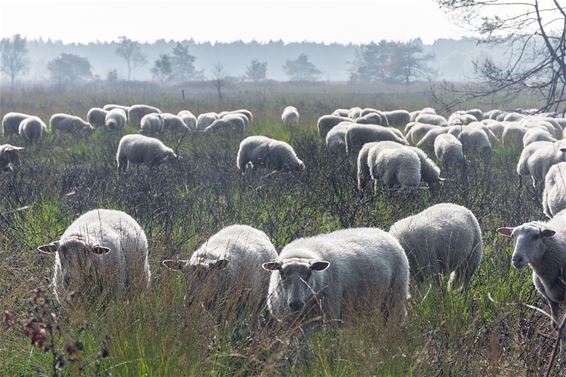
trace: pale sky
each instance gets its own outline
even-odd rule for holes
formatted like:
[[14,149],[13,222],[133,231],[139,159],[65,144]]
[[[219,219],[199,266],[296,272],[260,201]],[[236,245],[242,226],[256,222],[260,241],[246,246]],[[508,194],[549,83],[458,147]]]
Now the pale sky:
[[262,42],[281,39],[286,42],[307,41],[330,43],[365,43],[382,39],[403,41],[419,37],[427,44],[439,38],[458,38],[466,35],[466,31],[454,25],[432,0],[348,0],[336,1],[312,0],[247,0],[243,1],[197,0],[166,0],[162,1],[132,0],[65,0],[0,0],[0,38],[19,33],[30,39],[49,38],[66,42],[111,41],[122,35],[140,41],[193,39],[199,42],[214,41],[255,40]]

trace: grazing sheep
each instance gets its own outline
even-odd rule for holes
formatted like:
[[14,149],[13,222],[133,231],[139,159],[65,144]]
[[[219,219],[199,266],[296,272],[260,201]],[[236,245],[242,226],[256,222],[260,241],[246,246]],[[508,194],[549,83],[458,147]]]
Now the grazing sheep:
[[141,127],[141,121],[144,116],[149,114],[156,113],[161,113],[161,110],[156,107],[145,105],[137,104],[139,105],[134,105],[130,107],[127,111],[128,119],[133,125],[137,127]]
[[298,127],[300,116],[298,111],[296,107],[292,106],[288,106],[283,110],[281,118],[285,127],[290,128],[294,128]]
[[437,136],[434,142],[434,149],[436,157],[443,164],[445,168],[451,165],[460,164],[464,164],[465,162],[462,143],[454,136],[450,134],[442,134]]
[[447,120],[443,116],[435,114],[423,113],[423,110],[419,115],[415,120],[415,121],[419,123],[431,124],[439,126],[447,126],[448,124]]
[[380,179],[386,187],[392,188],[399,185],[398,193],[414,193],[418,189],[421,179],[421,168],[419,156],[415,152],[408,148],[385,148],[378,151],[375,147],[369,150],[368,157],[368,163],[370,174],[374,184],[374,193],[377,193],[378,183]]
[[158,113],[152,113],[146,115],[141,119],[140,126],[140,133],[148,135],[152,135],[161,132],[163,128],[163,121],[162,114]]
[[356,119],[355,122],[359,124],[369,124],[380,125],[384,125],[384,122],[382,117],[379,113],[375,112],[373,113],[367,113],[367,114]]
[[244,115],[247,119],[246,126],[253,121],[253,116],[252,112],[246,109],[236,109],[238,110],[224,111],[219,114],[218,113],[219,118],[223,118],[228,115],[239,115],[237,114]]
[[450,125],[467,125],[473,122],[477,122],[477,118],[470,114],[468,114],[464,112],[456,112],[452,114],[451,114],[447,121],[449,126]]
[[147,165],[149,168],[153,168],[161,164],[179,158],[171,148],[165,146],[160,140],[142,135],[138,134],[130,134],[122,137],[119,143],[116,158],[119,172],[124,171],[132,164],[136,165],[143,164]]
[[434,108],[430,107],[425,107],[419,112],[422,114],[437,114],[436,110]]
[[362,109],[359,107],[353,107],[349,109],[348,116],[350,119],[354,119],[354,120],[361,116]]
[[504,127],[501,140],[503,145],[506,147],[520,150],[523,143],[523,138],[526,132],[526,128],[519,124],[515,122],[511,122],[509,123],[504,123]]
[[232,133],[241,136],[245,135],[245,122],[241,118],[235,117],[226,117],[228,118],[220,119],[216,120],[203,131],[206,133]]
[[340,154],[345,152],[346,143],[345,138],[346,130],[356,123],[348,121],[340,123],[334,127],[327,133],[325,142],[326,144],[326,150],[334,154]]
[[22,113],[14,112],[10,112],[5,114],[2,120],[2,134],[6,137],[10,137],[19,133],[19,126],[22,121],[28,118],[32,117],[32,115]]
[[304,163],[299,159],[291,146],[285,142],[273,139],[263,136],[250,136],[241,141],[237,157],[237,168],[244,173],[248,164],[251,164],[253,169],[261,166],[278,171],[297,171],[305,169]]
[[410,115],[410,122],[415,122],[416,120],[416,119],[420,113],[420,110],[416,110],[418,111],[413,111],[409,113]]
[[25,148],[14,146],[9,144],[0,145],[0,172],[7,171],[14,171],[14,166],[19,164],[19,154],[18,156],[19,151],[23,150]]
[[337,116],[345,118],[348,118],[348,115],[350,110],[348,109],[337,109],[332,112],[331,116]]
[[477,109],[470,109],[465,112],[475,117],[478,121],[483,119],[483,111],[480,109],[479,109],[475,108]]
[[551,218],[559,212],[566,208],[566,162],[559,162],[551,167],[548,171],[545,177],[545,181],[542,199],[543,211],[547,217]]
[[75,133],[83,131],[91,131],[95,129],[89,123],[84,121],[80,117],[68,114],[57,113],[51,116],[49,123],[50,128],[52,132],[57,133]]
[[42,138],[47,131],[47,127],[43,121],[39,117],[33,116],[23,120],[19,125],[19,129],[18,131],[21,138],[30,143],[33,143],[37,141]]
[[235,118],[237,123],[243,123],[244,129],[245,127],[246,129],[249,124],[249,120],[244,114],[240,113],[230,113],[226,114],[219,119],[222,119],[227,121],[231,121]]
[[317,126],[319,133],[320,137],[325,138],[327,134],[333,127],[342,122],[346,121],[350,122],[352,121],[350,118],[341,116],[331,115],[323,115],[318,119]]
[[346,142],[346,152],[350,155],[358,152],[365,143],[376,141],[394,141],[404,145],[408,145],[407,141],[402,137],[399,137],[391,128],[375,125],[362,125],[356,124],[349,128],[346,132],[345,138]]
[[517,165],[517,172],[520,177],[527,175],[531,176],[533,187],[538,188],[544,181],[546,175],[551,166],[558,163],[566,160],[566,145],[561,140],[554,143],[543,141],[539,141],[530,144],[525,148],[523,149]]
[[562,129],[559,125],[555,125],[553,122],[547,121],[542,118],[538,117],[530,116],[520,121],[521,125],[528,129],[536,128],[540,129],[545,130],[551,135],[556,138],[557,137],[561,137],[562,133]]
[[338,320],[349,319],[348,314],[355,313],[354,307],[359,304],[366,310],[381,309],[388,319],[401,321],[406,317],[409,294],[409,266],[406,255],[397,240],[382,230],[375,228],[354,228],[341,230],[308,238],[300,238],[285,246],[276,260],[263,264],[263,268],[271,272],[268,297],[268,307],[272,315],[280,321],[290,324],[300,318],[307,320],[322,316],[323,320]]
[[[533,271],[533,282],[535,287],[547,301],[550,307],[553,328],[557,329],[560,322],[558,316],[561,304],[566,303],[566,252],[566,211],[560,211],[554,218],[547,222],[530,222],[514,227],[504,227],[497,229],[498,233],[507,237],[512,237],[515,246],[512,257],[512,263],[515,268],[522,269],[528,265]],[[561,346],[565,346],[563,338]]]
[[97,128],[101,128],[105,126],[106,119],[106,115],[107,115],[109,111],[107,111],[101,108],[94,107],[89,110],[87,114],[87,120],[90,125],[95,129]]
[[523,148],[530,144],[537,141],[542,141],[555,142],[556,140],[549,132],[544,129],[536,128],[528,128],[523,137]]
[[474,214],[466,208],[455,204],[447,203],[442,203],[430,207],[415,215],[402,219],[391,226],[389,233],[397,239],[406,252],[411,268],[411,273],[418,281],[422,281],[428,277],[443,274],[451,276],[449,286],[453,287],[456,282],[465,290],[468,286],[471,278],[478,269],[482,258],[483,244],[480,226]]
[[115,104],[107,104],[103,106],[103,110],[108,111],[110,111],[114,109],[122,109],[127,115],[131,106],[127,106]]
[[52,282],[55,295],[58,300],[66,297],[66,293],[74,291],[88,290],[94,293],[96,288],[101,290],[104,294],[114,294],[128,289],[148,287],[150,279],[150,273],[148,261],[148,245],[145,233],[136,221],[126,213],[120,211],[104,209],[96,209],[85,213],[76,219],[65,231],[59,240],[37,248],[41,252],[55,255],[54,277]]
[[[412,145],[416,145],[430,130],[435,129],[442,128],[438,126],[413,122],[408,124],[405,130],[406,136],[407,141]],[[410,124],[411,128],[407,128]]]
[[188,110],[182,110],[177,114],[189,128],[189,129],[193,131],[197,129],[196,125],[197,121],[197,119],[194,115],[193,113]]
[[127,117],[126,113],[123,109],[119,108],[114,108],[108,112],[105,118],[105,127],[111,130],[117,130],[125,128],[127,121]]
[[190,129],[182,119],[182,118],[176,115],[169,113],[162,113],[161,115],[163,123],[162,126],[162,130],[166,132],[170,132],[189,131]]
[[519,113],[513,112],[512,113],[508,113],[504,116],[503,121],[509,122],[514,121],[519,121],[526,117],[527,116]]
[[504,129],[504,125],[500,122],[491,119],[487,119],[482,121],[482,123],[486,125],[486,126],[496,137],[499,141],[502,141],[503,133]]
[[464,155],[469,156],[475,155],[480,156],[491,156],[492,147],[488,136],[481,128],[473,127],[467,126],[469,127],[463,127],[458,138],[461,142]]
[[441,127],[437,126],[431,129],[420,139],[416,145],[420,148],[431,152],[434,148],[434,142],[437,136],[442,134],[449,133],[454,136],[458,137],[462,129],[462,126],[457,126]]
[[196,126],[198,131],[203,131],[215,121],[221,118],[219,116],[217,113],[211,112],[207,112],[209,113],[203,113],[198,116]]
[[[264,305],[267,294],[269,277],[259,266],[277,258],[277,253],[270,240],[265,233],[247,225],[232,225],[222,229],[211,237],[192,254],[189,260],[165,260],[161,263],[168,268],[184,274],[188,298],[193,299],[197,297],[210,299],[210,295],[218,297],[228,294],[238,298],[257,311]],[[199,288],[202,290],[199,295]]]
[[491,119],[496,120],[496,118],[500,115],[504,113],[502,110],[497,109],[493,109],[483,114],[483,119]]
[[407,125],[410,121],[410,116],[409,112],[405,110],[399,109],[400,110],[384,111],[383,113],[387,120],[389,125],[395,127],[403,127]]

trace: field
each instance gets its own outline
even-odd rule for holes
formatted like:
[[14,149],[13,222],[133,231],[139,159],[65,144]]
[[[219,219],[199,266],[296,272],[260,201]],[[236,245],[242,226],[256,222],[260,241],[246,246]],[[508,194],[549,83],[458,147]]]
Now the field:
[[[146,88],[57,92],[50,89],[30,90],[1,98],[1,115],[11,110],[37,114],[46,121],[53,112],[69,112],[84,116],[89,108],[107,103],[148,103],[174,113],[186,107],[194,112],[240,108],[250,108],[255,118],[247,134],[261,134],[290,142],[307,167],[301,174],[265,173],[242,177],[234,165],[239,140],[190,133],[178,148],[183,159],[154,171],[134,169],[120,178],[116,173],[115,152],[121,135],[138,131],[132,127],[115,134],[99,128],[88,138],[49,135],[41,144],[26,147],[19,170],[0,175],[0,310],[9,312],[0,328],[0,376],[49,375],[152,376],[232,375],[355,376],[539,376],[545,372],[554,342],[548,319],[519,303],[532,304],[548,311],[547,305],[533,288],[530,271],[510,268],[511,243],[496,234],[495,228],[543,218],[540,195],[519,184],[515,171],[517,152],[497,146],[491,159],[475,159],[464,175],[454,171],[436,196],[426,192],[418,198],[399,197],[389,193],[359,193],[355,187],[355,161],[327,154],[315,128],[317,118],[339,107],[368,106],[385,109],[404,108],[411,110],[431,105],[426,89],[387,95],[354,88],[321,84],[298,92],[294,88],[230,89],[221,104],[211,91],[181,98],[180,91],[161,92]],[[227,309],[239,298],[232,297],[208,311],[183,307],[184,285],[182,277],[161,267],[162,259],[188,257],[193,250],[224,226],[236,223],[248,224],[266,232],[278,250],[293,239],[343,228],[369,226],[386,229],[397,220],[440,202],[454,202],[472,210],[481,224],[485,248],[482,265],[465,294],[429,284],[412,285],[408,319],[399,329],[384,326],[377,313],[359,313],[351,323],[326,329],[306,339],[297,331],[284,331],[268,320],[264,310],[260,326],[249,326]],[[48,286],[54,260],[35,251],[38,246],[55,240],[78,215],[93,208],[121,209],[135,218],[148,234],[153,284],[150,291],[142,296],[70,311],[53,304]],[[22,325],[35,316],[53,326],[53,349],[45,353],[23,334]],[[293,132],[283,129],[279,111],[289,103],[301,110],[301,128]],[[514,103],[464,104],[470,106],[533,107],[532,99],[518,99]],[[161,138],[170,146],[176,146],[178,136],[166,135]],[[66,363],[57,365],[54,355]],[[561,375],[557,368],[551,375]]]

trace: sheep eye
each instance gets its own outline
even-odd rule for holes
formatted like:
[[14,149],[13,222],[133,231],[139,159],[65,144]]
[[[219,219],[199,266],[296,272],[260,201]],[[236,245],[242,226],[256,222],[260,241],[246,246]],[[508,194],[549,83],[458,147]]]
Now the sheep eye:
[[540,238],[540,234],[536,233],[538,234],[534,234],[532,238],[535,240]]

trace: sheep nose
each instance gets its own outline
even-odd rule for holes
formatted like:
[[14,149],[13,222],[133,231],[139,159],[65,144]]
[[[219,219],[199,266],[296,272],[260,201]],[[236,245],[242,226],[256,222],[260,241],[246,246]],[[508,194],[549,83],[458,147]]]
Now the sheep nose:
[[289,305],[291,309],[293,312],[297,312],[301,310],[303,307],[304,306],[303,302],[299,301],[294,301],[289,304]]
[[525,265],[524,260],[525,259],[521,256],[514,256],[512,259],[512,263],[515,267],[519,268],[524,266]]

